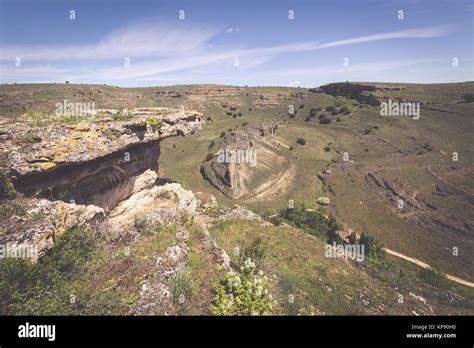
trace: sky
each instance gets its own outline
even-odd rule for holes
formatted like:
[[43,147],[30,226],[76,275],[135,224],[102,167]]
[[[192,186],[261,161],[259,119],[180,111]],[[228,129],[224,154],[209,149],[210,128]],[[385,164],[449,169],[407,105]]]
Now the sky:
[[474,80],[473,43],[474,0],[252,0],[94,0],[0,0],[0,83],[31,83],[58,82],[107,84],[125,87],[207,83],[258,86],[290,86],[313,87],[332,82],[349,81],[424,83],[456,82]]

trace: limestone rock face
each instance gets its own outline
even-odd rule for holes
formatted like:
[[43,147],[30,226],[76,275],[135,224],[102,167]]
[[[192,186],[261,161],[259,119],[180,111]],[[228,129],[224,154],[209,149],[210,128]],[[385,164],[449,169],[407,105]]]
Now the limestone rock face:
[[316,201],[318,204],[323,205],[330,205],[330,203],[331,203],[329,198],[325,197],[319,197]]
[[[260,123],[248,125],[230,132],[222,140],[219,151],[210,159],[201,165],[201,173],[205,179],[220,191],[227,196],[236,199],[246,195],[249,191],[248,183],[253,181],[253,177],[258,173],[264,173],[267,169],[268,173],[260,176],[269,177],[272,166],[281,164],[284,167],[289,167],[284,158],[275,152],[276,145],[271,141],[277,131],[277,125]],[[258,193],[258,189],[253,191]]]
[[109,213],[109,224],[115,229],[127,230],[135,223],[135,219],[140,218],[145,220],[150,223],[164,225],[190,217],[195,214],[197,206],[197,200],[192,192],[182,188],[180,184],[174,183],[161,186],[152,185],[135,193],[127,199],[123,201]]
[[87,228],[87,226],[96,226],[104,221],[105,217],[103,209],[92,205],[87,206],[83,205],[70,204],[60,201],[53,202],[46,199],[32,199],[28,201],[29,208],[24,217],[13,216],[7,220],[3,220],[2,232],[0,235],[0,244],[4,246],[4,251],[10,255],[15,254],[19,257],[23,251],[29,254],[25,255],[35,261],[54,245],[55,241],[64,233],[73,228],[78,227]]
[[[11,205],[26,210],[26,214],[11,214],[6,218],[1,218],[0,245],[6,245],[6,252],[14,253],[21,248],[33,247],[31,258],[35,260],[51,247],[62,234],[75,227],[92,225],[98,230],[118,234],[133,225],[135,218],[139,213],[150,212],[150,217],[158,217],[164,222],[193,215],[198,205],[192,192],[182,189],[179,184],[156,185],[161,140],[174,136],[185,136],[201,130],[203,121],[200,113],[189,111],[181,111],[152,119],[136,117],[126,121],[117,121],[106,119],[67,125],[54,123],[44,127],[32,127],[25,124],[10,124],[0,131],[0,152],[6,160],[6,165],[15,189],[24,195]],[[162,204],[164,195],[171,199]]]
[[[201,130],[203,121],[201,113],[186,111],[157,118],[158,125],[150,122],[148,118],[135,118],[125,121],[102,120],[91,122],[83,122],[73,125],[52,124],[45,127],[33,128],[23,124],[8,125],[0,133],[0,151],[6,154],[8,167],[11,173],[15,189],[22,193],[52,199],[60,199],[81,204],[92,204],[108,209],[132,194],[136,178],[147,170],[157,171],[160,152],[159,141],[172,136],[185,136]],[[17,139],[28,139],[32,142],[25,147]]]

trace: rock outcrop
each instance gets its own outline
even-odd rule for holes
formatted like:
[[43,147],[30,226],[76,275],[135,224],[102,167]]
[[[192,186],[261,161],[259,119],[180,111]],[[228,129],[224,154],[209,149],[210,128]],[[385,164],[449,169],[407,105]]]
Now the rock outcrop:
[[[191,191],[183,190],[179,184],[173,183],[157,186],[157,174],[161,140],[173,136],[184,136],[199,131],[202,126],[202,115],[195,112],[178,112],[154,119],[140,118],[124,121],[105,120],[71,125],[52,124],[46,127],[33,128],[22,124],[10,124],[0,132],[1,141],[0,150],[10,173],[15,189],[24,195],[9,203],[14,209],[26,211],[22,214],[11,214],[1,218],[0,244],[5,246],[5,252],[14,253],[21,249],[31,249],[31,258],[35,260],[46,252],[62,234],[75,227],[85,228],[89,225],[102,232],[116,235],[129,230],[138,216],[147,212],[149,218],[157,216],[162,220],[169,216],[169,221],[177,221],[184,213],[191,217],[197,206],[197,201]],[[172,200],[173,204],[160,204],[160,197],[166,197]],[[27,147],[21,139],[34,140]]]
[[[157,118],[152,122],[146,118],[135,118],[125,121],[104,120],[93,122],[83,122],[73,125],[59,125],[55,124],[45,127],[32,128],[22,124],[10,125],[3,129],[0,136],[2,140],[0,151],[7,154],[7,166],[10,170],[16,190],[30,196],[58,199],[79,204],[92,204],[108,209],[132,194],[135,181],[139,175],[148,170],[157,171],[160,152],[159,141],[172,136],[185,136],[201,130],[203,121],[200,113],[193,112],[179,112]],[[28,139],[33,141],[25,145],[20,139]]]
[[268,186],[268,180],[261,183],[261,190],[257,187],[250,189],[249,185],[256,183],[255,177],[258,176],[277,182],[278,178],[285,174],[279,172],[283,168],[293,168],[287,159],[279,153],[279,142],[273,141],[273,137],[277,135],[277,124],[263,124],[261,123],[248,125],[234,130],[228,133],[221,142],[219,151],[215,154],[201,166],[201,173],[205,179],[225,195],[234,199],[241,198],[251,191],[258,194]]

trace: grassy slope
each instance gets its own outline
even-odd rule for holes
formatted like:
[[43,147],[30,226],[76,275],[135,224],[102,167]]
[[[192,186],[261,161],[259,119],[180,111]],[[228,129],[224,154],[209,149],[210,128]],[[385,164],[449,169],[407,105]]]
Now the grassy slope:
[[[217,102],[204,110],[206,117],[211,117],[202,132],[189,137],[169,139],[163,142],[160,161],[160,175],[174,179],[186,188],[214,194],[221,205],[243,204],[258,212],[281,209],[289,200],[306,201],[311,205],[320,195],[328,195],[334,203],[329,210],[341,221],[359,231],[363,230],[378,237],[387,247],[428,262],[452,274],[472,280],[472,236],[468,236],[465,243],[461,236],[436,234],[408,222],[395,213],[363,184],[363,169],[382,170],[384,175],[428,196],[444,212],[461,215],[472,220],[472,210],[459,199],[432,195],[435,180],[426,170],[428,165],[438,174],[466,190],[473,187],[473,176],[454,168],[472,168],[473,150],[470,131],[472,127],[472,104],[457,103],[463,93],[472,93],[474,83],[435,85],[401,85],[406,89],[399,91],[379,92],[387,96],[430,102],[427,106],[435,110],[422,110],[421,119],[416,121],[404,118],[382,118],[374,108],[356,106],[354,101],[320,94],[311,94],[304,98],[296,97],[292,93],[305,90],[286,88],[244,88],[237,94],[205,98]],[[222,195],[205,181],[199,173],[200,164],[208,152],[208,145],[211,140],[218,142],[220,133],[245,122],[256,122],[273,121],[279,122],[278,139],[295,149],[286,153],[297,161],[298,170],[290,192],[267,202],[251,203],[230,200]],[[123,106],[176,106],[190,102],[190,94],[194,86],[122,89],[108,86],[68,85],[29,85],[0,86],[0,93],[18,94],[13,105],[1,105],[2,115],[7,115],[10,109],[18,112],[20,106],[46,112],[63,99],[71,101],[90,101],[78,92],[91,93],[99,108]],[[341,106],[348,106],[353,113],[327,125],[319,125],[316,120],[303,122],[312,107],[325,107],[337,104]],[[335,150],[348,152],[355,162],[335,165],[331,169],[331,186],[337,195],[326,194],[316,174],[324,169],[337,154]],[[258,110],[252,105],[260,93],[279,93],[284,95],[277,108]],[[235,103],[244,116],[235,118],[225,115],[225,110],[219,105],[223,101]],[[428,143],[435,145],[435,151],[421,155],[412,154],[402,155],[397,151],[412,151]],[[289,104],[294,104],[298,113],[295,119],[287,119],[287,113]],[[181,97],[173,98],[157,93],[171,90],[181,93]],[[460,160],[454,164],[448,159],[453,150],[459,152]],[[455,257],[445,249],[455,246],[460,247],[460,255]],[[299,268],[303,262],[289,266],[292,260],[285,260],[282,265],[288,264],[288,269]],[[306,146],[294,144],[298,136],[306,139]],[[364,136],[364,130],[375,126],[379,128]],[[402,261],[395,261],[406,269],[411,267]],[[322,149],[330,143],[331,152],[326,152]],[[339,309],[329,309],[330,313],[337,313]],[[380,142],[379,137],[391,144]],[[440,155],[440,149],[448,155]],[[304,109],[297,108],[304,103]],[[453,113],[438,110],[455,111]]]

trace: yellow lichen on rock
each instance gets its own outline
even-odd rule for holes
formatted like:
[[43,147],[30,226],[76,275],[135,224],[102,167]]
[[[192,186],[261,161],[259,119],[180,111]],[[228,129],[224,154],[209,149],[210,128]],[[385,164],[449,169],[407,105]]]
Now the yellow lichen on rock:
[[44,170],[46,170],[52,168],[56,166],[56,163],[52,161],[50,161],[48,162],[40,163],[39,167]]

